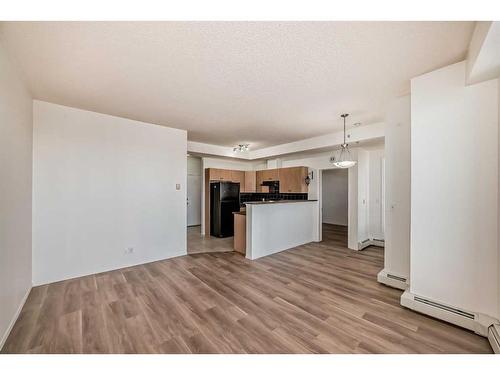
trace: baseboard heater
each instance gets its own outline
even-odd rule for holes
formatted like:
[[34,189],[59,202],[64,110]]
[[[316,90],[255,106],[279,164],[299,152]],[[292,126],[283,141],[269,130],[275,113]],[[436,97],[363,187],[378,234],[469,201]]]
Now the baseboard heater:
[[391,279],[392,279],[406,283],[408,279],[394,275],[387,273],[386,276]]
[[493,350],[495,354],[500,354],[500,325],[496,324],[489,326],[488,335],[488,339]]
[[406,277],[396,275],[386,271],[387,270],[383,269],[377,275],[377,281],[381,283],[390,287],[395,288],[402,290],[406,290],[408,287],[408,278]]
[[471,313],[462,310],[447,306],[437,302],[431,301],[427,299],[416,296],[414,298],[415,301],[419,302],[438,308],[445,310],[452,313],[460,315],[469,319],[475,320],[475,315]]
[[434,317],[473,331],[478,334],[485,337],[491,336],[490,330],[490,326],[498,323],[497,319],[482,313],[469,311],[459,308],[450,306],[428,298],[419,296],[412,293],[407,288],[401,297],[401,305],[411,309]]

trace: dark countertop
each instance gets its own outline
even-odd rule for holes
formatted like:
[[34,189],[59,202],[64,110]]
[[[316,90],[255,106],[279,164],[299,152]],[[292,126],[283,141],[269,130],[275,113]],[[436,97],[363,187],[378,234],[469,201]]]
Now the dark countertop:
[[233,212],[234,215],[246,215],[246,211],[244,209],[243,211]]
[[311,202],[315,202],[318,200],[270,200],[268,201],[257,201],[245,202],[245,204],[253,204],[257,205],[264,204],[272,204],[291,203],[296,203]]

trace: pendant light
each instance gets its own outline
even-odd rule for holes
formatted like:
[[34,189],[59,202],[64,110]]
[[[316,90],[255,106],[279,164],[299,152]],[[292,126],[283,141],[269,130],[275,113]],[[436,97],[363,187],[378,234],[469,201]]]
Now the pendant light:
[[337,153],[337,154],[333,159],[333,163],[336,167],[341,168],[349,168],[355,165],[356,161],[352,157],[346,142],[346,117],[350,114],[342,114],[341,117],[343,118],[344,126],[344,141],[342,145],[341,144],[341,149]]

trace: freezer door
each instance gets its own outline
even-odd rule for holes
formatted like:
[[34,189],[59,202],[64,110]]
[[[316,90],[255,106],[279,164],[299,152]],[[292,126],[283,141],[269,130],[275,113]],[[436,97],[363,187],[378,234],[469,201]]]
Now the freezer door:
[[221,182],[221,188],[220,197],[221,201],[232,200],[239,200],[240,185],[239,183],[227,182]]

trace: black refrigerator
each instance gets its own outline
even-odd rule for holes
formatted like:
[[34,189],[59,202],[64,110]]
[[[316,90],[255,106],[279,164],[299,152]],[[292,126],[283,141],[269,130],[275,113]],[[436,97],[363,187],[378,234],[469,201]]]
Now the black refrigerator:
[[240,184],[231,182],[210,182],[210,232],[212,236],[219,237],[229,237],[234,235],[234,223],[233,212],[236,212],[240,210],[239,196],[240,188]]

